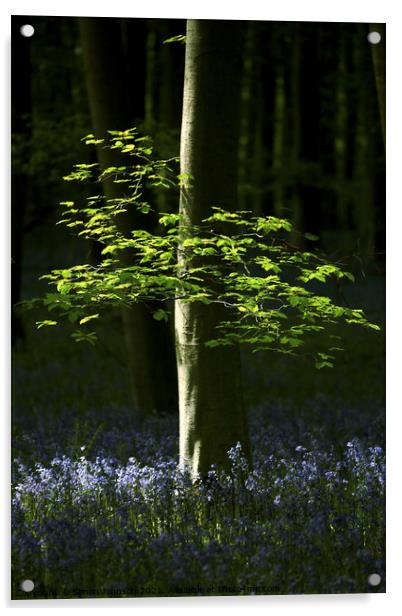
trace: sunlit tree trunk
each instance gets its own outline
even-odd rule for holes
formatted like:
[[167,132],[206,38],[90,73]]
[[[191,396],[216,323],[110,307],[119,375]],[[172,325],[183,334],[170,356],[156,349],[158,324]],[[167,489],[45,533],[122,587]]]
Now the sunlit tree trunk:
[[[237,22],[190,20],[187,26],[184,93],[181,144],[181,174],[189,174],[183,184],[180,197],[180,212],[184,218],[182,233],[184,237],[188,234],[188,225],[198,224],[212,212],[211,207],[216,205],[233,210],[237,208],[238,152],[241,55],[241,25]],[[198,472],[204,477],[212,463],[227,465],[227,450],[240,441],[249,456],[249,447],[246,418],[242,393],[239,349],[235,347],[206,348],[204,342],[217,336],[215,327],[221,320],[231,318],[225,308],[177,300],[175,313],[176,345],[179,385],[180,431],[180,458],[182,465],[190,469],[195,476]],[[185,269],[187,264],[181,260],[181,266]]]
[[[132,86],[127,80],[121,34],[121,24],[119,20],[96,18],[80,18],[79,23],[86,70],[87,85],[93,128],[97,135],[104,136],[107,130],[122,130],[133,126],[134,119],[139,117],[138,111],[143,109],[144,84],[139,82],[137,95],[132,92],[130,97],[126,96],[127,88]],[[177,383],[172,333],[167,324],[153,319],[153,313],[158,307],[154,305],[133,304],[130,308],[124,308],[122,313],[127,350],[130,378],[135,406],[139,414],[145,415],[153,411],[162,412],[176,411],[177,405]],[[150,215],[142,215],[134,212],[124,217],[120,217],[122,231],[128,233],[135,227],[148,228],[152,222]],[[117,163],[114,152],[106,148],[98,147],[98,159],[101,167],[106,168]],[[108,179],[103,186],[106,198],[118,198],[122,196],[120,185]],[[123,258],[127,264],[131,262],[130,256],[126,254]]]

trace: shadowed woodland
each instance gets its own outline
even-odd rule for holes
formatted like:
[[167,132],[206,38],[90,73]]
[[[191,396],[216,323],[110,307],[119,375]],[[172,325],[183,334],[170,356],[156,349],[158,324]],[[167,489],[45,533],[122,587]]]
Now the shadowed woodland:
[[[13,598],[384,592],[385,260],[385,24],[375,24],[40,17],[12,17],[12,338]],[[36,588],[29,594],[20,589],[23,579],[33,579]],[[370,31],[379,31],[383,40],[374,46],[366,38]],[[35,29],[33,37],[22,37],[20,27],[29,22]],[[41,277],[53,271],[56,291]],[[270,284],[274,298],[264,295],[261,279]],[[29,311],[23,301],[40,298]],[[377,584],[368,581],[371,574],[381,575]],[[56,315],[64,301],[64,321]],[[221,339],[215,332],[226,322]]]

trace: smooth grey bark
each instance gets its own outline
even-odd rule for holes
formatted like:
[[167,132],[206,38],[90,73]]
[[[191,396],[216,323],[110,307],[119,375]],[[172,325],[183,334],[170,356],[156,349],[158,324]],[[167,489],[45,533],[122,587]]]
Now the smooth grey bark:
[[[138,413],[145,416],[151,412],[174,412],[177,408],[177,384],[173,335],[166,323],[153,319],[153,313],[161,304],[136,304],[122,310],[122,315],[126,345],[130,380],[134,405]],[[97,136],[107,136],[107,130],[122,130],[132,127],[139,116],[136,109],[136,101],[127,95],[126,72],[123,60],[124,54],[120,26],[120,20],[104,18],[79,18],[79,23],[86,71],[87,85],[93,128]],[[122,232],[129,233],[134,228],[149,228],[153,223],[151,215],[140,215],[136,210],[119,219]],[[110,149],[99,147],[97,153],[100,166],[105,168],[116,164],[116,154]],[[121,186],[107,179],[102,186],[107,198],[122,198]],[[143,110],[143,84],[139,84],[138,103],[139,109]],[[132,262],[129,255],[124,255],[123,259],[128,265]]]
[[[197,224],[212,213],[211,206],[217,206],[234,210],[237,206],[239,111],[241,83],[241,25],[237,22],[198,20],[188,20],[187,32],[183,110],[181,140],[181,173],[191,176],[184,180],[180,196],[180,212],[184,219],[182,226],[183,238],[189,233],[188,225]],[[211,464],[228,465],[227,451],[239,441],[249,457],[250,451],[245,410],[243,400],[239,349],[235,347],[206,348],[204,342],[217,336],[215,327],[223,320],[232,317],[223,306],[176,300],[175,312],[176,350],[178,373],[180,421],[180,462],[195,475],[205,477]],[[181,265],[184,270],[188,264],[181,259]]]

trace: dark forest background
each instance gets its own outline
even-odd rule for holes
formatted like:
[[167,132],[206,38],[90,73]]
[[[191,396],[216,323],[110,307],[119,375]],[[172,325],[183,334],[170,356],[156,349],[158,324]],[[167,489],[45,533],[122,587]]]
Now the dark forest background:
[[[239,172],[239,208],[291,218],[299,230],[319,235],[319,246],[354,272],[358,284],[338,290],[343,301],[363,306],[377,323],[384,320],[385,208],[385,151],[371,45],[367,42],[368,24],[333,23],[243,22],[243,46]],[[135,126],[153,137],[158,155],[166,157],[179,155],[179,147],[185,47],[181,41],[164,42],[185,33],[185,20],[88,18],[84,27],[76,18],[25,16],[12,18],[12,303],[44,293],[47,284],[37,278],[54,267],[62,267],[97,258],[95,249],[56,224],[60,216],[59,202],[68,199],[83,201],[89,188],[69,185],[61,180],[77,162],[94,162],[96,154],[83,145],[82,138],[96,128],[91,120],[90,103],[99,102],[104,124],[113,130]],[[61,340],[65,334],[35,332],[35,317],[13,310],[12,343],[32,357],[41,348],[42,340]],[[345,385],[352,365],[361,364],[361,357],[352,357],[353,349],[360,348],[365,359],[373,357],[364,339],[350,344],[348,359],[341,359],[336,373],[318,378],[315,371],[299,380],[303,389],[325,391],[325,378],[332,387]],[[121,356],[120,325],[116,317],[105,335],[115,332],[100,350],[78,350],[74,343],[71,352],[94,358],[96,353],[107,354],[113,363],[119,348],[119,370],[126,365]],[[114,75],[112,83],[87,83],[83,49],[92,57],[92,76],[100,65]],[[383,382],[382,344],[371,372],[364,367],[356,396],[371,395],[363,383],[372,382],[371,373]],[[282,359],[279,363],[277,378],[270,379],[270,395],[285,390]],[[262,382],[245,361],[245,372],[250,371],[252,397],[264,396]],[[178,209],[178,195],[160,195],[159,209]],[[19,30],[23,23],[31,23],[36,31],[32,38],[21,37]],[[300,374],[300,365],[296,361],[294,371]],[[53,356],[46,346],[49,362]]]

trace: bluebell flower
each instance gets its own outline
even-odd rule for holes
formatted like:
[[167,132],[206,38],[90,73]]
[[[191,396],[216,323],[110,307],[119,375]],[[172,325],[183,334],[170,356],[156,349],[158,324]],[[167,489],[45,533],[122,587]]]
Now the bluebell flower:
[[[361,571],[383,567],[383,503],[385,468],[382,449],[355,437],[337,446],[323,438],[320,426],[312,433],[303,429],[303,422],[270,421],[279,412],[287,413],[286,405],[280,405],[268,414],[263,410],[252,417],[253,467],[251,471],[244,464],[240,443],[230,449],[231,474],[212,466],[206,482],[194,483],[189,474],[177,466],[177,432],[173,421],[153,419],[146,423],[144,431],[129,430],[129,443],[123,454],[124,426],[105,431],[96,447],[70,456],[60,447],[55,455],[46,454],[28,462],[20,457],[14,462],[12,544],[14,567],[43,582],[46,571],[47,583],[56,588],[77,586],[87,576],[97,576],[107,584],[119,579],[125,588],[136,588],[139,584],[155,586],[160,594],[172,592],[175,583],[181,588],[200,585],[201,589],[221,583],[237,592],[248,584],[262,591],[277,585],[280,592],[323,592],[353,588],[367,591]],[[306,447],[297,444],[302,437]],[[300,567],[306,572],[300,580]],[[364,552],[360,552],[364,537]]]

